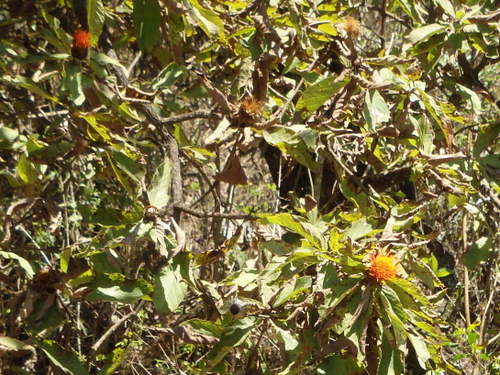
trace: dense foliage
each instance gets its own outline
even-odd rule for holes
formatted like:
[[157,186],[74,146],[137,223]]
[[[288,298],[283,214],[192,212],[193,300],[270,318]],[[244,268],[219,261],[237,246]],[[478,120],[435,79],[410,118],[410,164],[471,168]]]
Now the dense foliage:
[[500,370],[498,294],[499,150],[499,12],[493,0],[179,0],[4,0],[0,2],[0,326],[0,374],[334,374],[338,375],[457,374],[494,374]]

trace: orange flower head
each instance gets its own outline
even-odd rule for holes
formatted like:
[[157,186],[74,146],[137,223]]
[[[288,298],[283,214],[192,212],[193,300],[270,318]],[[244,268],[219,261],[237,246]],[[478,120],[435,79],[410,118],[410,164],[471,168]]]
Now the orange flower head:
[[368,269],[368,275],[374,279],[377,283],[381,283],[386,280],[396,277],[397,274],[396,269],[396,264],[397,262],[395,256],[389,255],[377,254],[371,259],[369,268]]
[[73,47],[85,49],[90,47],[91,43],[91,35],[89,31],[80,29],[80,30],[75,31],[73,35]]
[[344,30],[351,38],[356,39],[361,33],[361,27],[360,22],[356,19],[350,16],[346,16],[342,22],[342,25]]
[[243,100],[242,100],[240,104],[240,108],[247,113],[251,115],[257,115],[261,113],[262,107],[262,103],[255,98],[253,97],[248,97]]

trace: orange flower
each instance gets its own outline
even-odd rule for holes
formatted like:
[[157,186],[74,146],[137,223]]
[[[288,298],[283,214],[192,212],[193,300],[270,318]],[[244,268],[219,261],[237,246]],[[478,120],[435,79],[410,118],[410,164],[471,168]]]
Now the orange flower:
[[368,269],[368,275],[374,279],[378,284],[386,280],[393,278],[397,276],[396,267],[397,260],[393,255],[376,254],[370,261],[370,265]]
[[256,115],[261,113],[262,109],[262,103],[255,98],[253,97],[248,97],[244,99],[243,99],[240,104],[240,108],[244,110],[247,113],[251,115]]
[[78,48],[86,49],[90,47],[91,43],[91,35],[89,31],[85,30],[78,30],[74,32],[73,37],[73,47]]
[[350,16],[346,16],[342,22],[342,25],[345,31],[351,38],[356,39],[361,33],[361,27],[360,22],[356,19]]

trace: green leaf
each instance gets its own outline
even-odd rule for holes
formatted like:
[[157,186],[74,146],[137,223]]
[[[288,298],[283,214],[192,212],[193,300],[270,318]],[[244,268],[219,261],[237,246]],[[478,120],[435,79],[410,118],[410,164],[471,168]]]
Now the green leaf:
[[160,36],[161,9],[158,3],[158,0],[133,0],[133,13],[132,15],[139,47],[143,52],[151,52],[159,40]]
[[278,127],[271,132],[264,131],[263,135],[266,142],[278,148],[282,152],[291,156],[302,165],[314,172],[319,171],[319,164],[312,158],[312,154],[309,150],[303,138],[301,138],[298,132],[294,131],[292,127]]
[[166,88],[172,85],[178,78],[182,76],[185,70],[180,66],[172,62],[168,66],[163,69],[153,81],[151,87],[154,90]]
[[349,358],[345,358],[344,356],[335,354],[335,355],[330,356],[325,360],[321,364],[316,372],[317,375],[328,375],[332,374],[339,375],[352,375],[360,373],[362,369],[356,360]]
[[484,125],[479,128],[479,132],[475,142],[473,152],[475,157],[478,157],[481,153],[498,140],[498,136],[500,133],[500,122],[488,125]]
[[384,122],[389,121],[390,117],[390,111],[384,99],[378,90],[367,90],[365,96],[365,100],[363,108],[363,114],[366,121],[368,125],[368,129],[372,132],[376,130],[377,125]]
[[187,0],[192,6],[192,15],[202,30],[210,37],[217,37],[219,40],[224,41],[226,40],[224,29],[224,25],[220,17],[212,10],[204,7],[196,0]]
[[215,337],[220,338],[224,331],[222,328],[212,322],[200,319],[191,319],[181,323],[181,325],[187,325],[195,331],[203,335]]
[[109,285],[112,281],[105,282],[102,286],[100,281],[98,281],[91,286],[96,288],[86,297],[90,301],[102,301],[119,302],[128,304],[132,304],[136,302],[145,295],[137,282],[130,282],[120,283],[119,281],[115,281],[115,285]]
[[129,157],[124,153],[120,151],[116,151],[112,150],[111,154],[118,167],[122,170],[130,177],[135,181],[140,182],[145,175],[145,169],[139,164],[134,160]]
[[59,346],[55,341],[51,340],[34,340],[39,348],[44,351],[53,364],[54,364],[67,373],[74,375],[88,375],[89,373],[83,364],[79,359],[77,355],[73,351],[66,350]]
[[32,346],[14,338],[9,337],[5,336],[0,336],[0,346],[2,346],[6,347],[11,350],[31,350],[35,349]]
[[424,305],[430,304],[426,297],[421,294],[419,289],[416,285],[409,281],[401,278],[393,278],[385,281],[386,285],[390,287],[397,293],[399,298],[402,299],[401,296],[404,293],[410,296],[412,300],[416,301]]
[[435,34],[443,32],[447,28],[444,26],[439,24],[433,23],[435,24],[430,24],[419,28],[413,29],[407,37],[412,43],[417,43],[422,42],[428,39]]
[[350,238],[354,241],[363,237],[370,233],[372,230],[373,232],[373,227],[366,221],[366,217],[361,219],[353,223],[352,224],[350,228],[346,230],[345,235]]
[[335,83],[336,77],[334,76],[330,76],[312,85],[305,90],[303,92],[297,103],[296,109],[299,110],[305,109],[309,112],[315,111],[336,93],[342,89],[350,80],[349,77]]
[[171,176],[171,171],[172,167],[169,159],[165,157],[165,159],[156,170],[150,185],[147,191],[148,198],[151,205],[159,209],[164,208],[168,203],[170,198]]
[[441,7],[447,14],[454,18],[455,16],[455,11],[453,5],[450,0],[433,0],[436,4],[437,5]]
[[20,75],[15,77],[15,78],[12,82],[28,90],[34,94],[46,99],[47,99],[58,104],[62,105],[58,98],[52,95],[48,94],[45,90],[40,87],[34,82],[29,78]]
[[14,142],[15,142],[19,135],[19,131],[16,129],[12,129],[1,125],[0,130],[0,149],[7,149],[11,147]]
[[490,237],[481,237],[465,252],[462,258],[462,263],[468,267],[469,269],[473,269],[477,266],[482,262],[486,261],[489,257],[491,253],[492,241]]
[[57,158],[62,156],[70,151],[74,146],[74,144],[64,140],[58,141],[60,142],[49,144],[48,146],[44,146],[31,152],[30,153],[30,157],[34,159],[38,163],[49,163],[54,162]]
[[320,242],[304,229],[303,225],[290,214],[286,213],[280,213],[276,214],[258,214],[259,217],[264,221],[270,224],[277,224],[289,229],[294,232],[301,235],[305,238],[312,244],[317,247],[321,247]]
[[28,278],[32,279],[35,274],[35,269],[34,271],[33,267],[30,262],[29,262],[21,256],[16,254],[17,253],[12,253],[8,251],[0,251],[0,256],[3,258],[8,259],[12,259],[18,262],[22,269],[25,271]]
[[170,266],[166,266],[157,274],[155,282],[155,288],[153,296],[153,301],[157,310],[162,313],[169,313],[175,311],[183,300],[187,291],[187,286],[183,280],[181,275],[177,270],[173,270]]
[[408,334],[409,341],[410,341],[415,350],[417,357],[417,359],[421,368],[426,369],[427,367],[427,362],[431,357],[431,356],[423,339],[418,336],[412,335],[413,334]]
[[431,116],[438,125],[442,133],[444,138],[447,145],[450,146],[452,142],[452,135],[450,130],[442,120],[443,115],[442,115],[440,107],[436,104],[433,98],[426,93],[426,92],[419,88],[418,90],[420,94],[423,103],[426,109]]
[[472,90],[458,83],[456,83],[456,88],[458,92],[463,98],[469,102],[474,113],[474,114],[478,115],[480,114],[482,109],[482,105],[480,97]]
[[379,375],[400,375],[403,370],[403,365],[401,359],[401,352],[392,346],[387,336],[391,335],[384,329],[381,348],[381,357],[377,373]]
[[210,369],[217,365],[231,350],[245,342],[256,324],[256,319],[253,317],[248,317],[242,319],[231,321],[229,325],[224,328],[224,332],[220,340],[210,351],[207,355],[210,359],[207,365],[208,369]]
[[[388,288],[382,288],[383,293],[380,294],[380,299],[382,303],[382,309],[379,314],[389,322],[394,333],[395,338],[397,347],[403,347],[406,342],[407,332],[405,326],[403,322],[400,318],[402,311],[402,307],[398,300],[397,302],[394,300],[395,293]],[[394,313],[397,311],[399,314]]]
[[91,39],[92,45],[96,45],[102,32],[103,27],[105,19],[105,10],[103,5],[102,0],[86,0],[87,19],[90,35],[91,33]]
[[274,303],[271,305],[275,308],[280,306],[286,302],[296,297],[300,294],[309,290],[312,284],[312,280],[310,276],[304,276],[296,279],[294,284],[285,286],[279,293],[276,297]]
[[81,66],[78,64],[68,64],[65,70],[64,78],[62,81],[62,86],[69,94],[67,98],[77,106],[78,106],[84,103],[86,98],[83,91],[82,78]]
[[115,374],[115,372],[120,366],[126,358],[127,350],[124,348],[118,347],[113,350],[111,354],[107,355],[107,361],[103,367],[99,372],[98,375],[110,375]]
[[25,154],[21,154],[21,155],[16,167],[17,173],[20,179],[26,184],[32,184],[37,181],[38,173],[37,169],[34,167],[33,163],[29,160]]

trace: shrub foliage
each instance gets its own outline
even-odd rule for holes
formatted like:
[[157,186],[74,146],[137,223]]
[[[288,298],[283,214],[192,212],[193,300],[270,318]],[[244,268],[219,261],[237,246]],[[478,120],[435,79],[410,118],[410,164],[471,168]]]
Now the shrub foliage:
[[499,313],[495,303],[498,288],[499,154],[499,12],[492,0],[241,0],[29,0],[0,2],[0,357],[1,374],[334,374],[339,375],[482,374],[498,372]]

